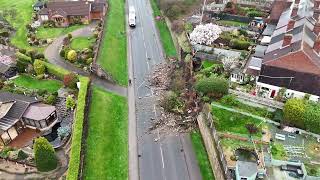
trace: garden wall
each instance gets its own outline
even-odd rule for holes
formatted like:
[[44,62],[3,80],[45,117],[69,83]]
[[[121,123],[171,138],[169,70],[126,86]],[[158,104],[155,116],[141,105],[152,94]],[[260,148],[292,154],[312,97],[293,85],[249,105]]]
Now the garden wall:
[[78,95],[77,103],[76,116],[74,120],[73,127],[72,135],[71,150],[69,160],[69,166],[67,174],[67,180],[77,180],[79,177],[80,168],[81,160],[82,144],[83,126],[84,122],[85,114],[87,110],[86,102],[88,98],[87,93],[90,80],[88,77],[84,77],[80,76],[79,78],[80,82],[80,87]]
[[222,148],[220,147],[219,143],[219,139],[215,129],[213,125],[213,119],[211,113],[211,109],[209,104],[206,104],[203,109],[203,110],[198,117],[197,120],[201,135],[204,142],[211,166],[216,179],[222,180],[225,179],[232,179],[230,174],[229,173],[227,165],[227,162],[223,154]]

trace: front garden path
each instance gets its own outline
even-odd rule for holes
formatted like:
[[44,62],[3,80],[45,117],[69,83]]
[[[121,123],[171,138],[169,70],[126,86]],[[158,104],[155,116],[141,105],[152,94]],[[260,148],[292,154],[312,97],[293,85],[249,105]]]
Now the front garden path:
[[[127,96],[127,89],[107,81],[85,71],[83,69],[77,68],[77,67],[61,58],[59,52],[61,47],[63,43],[63,39],[68,35],[64,35],[57,38],[45,49],[44,54],[50,63],[54,64],[68,70],[76,73],[83,76],[90,76],[91,81],[96,85],[105,89],[106,90],[110,91],[122,96]],[[95,23],[91,23],[91,24],[82,28],[76,30],[72,32],[71,33],[73,37],[89,37],[93,35],[93,30],[96,25]]]

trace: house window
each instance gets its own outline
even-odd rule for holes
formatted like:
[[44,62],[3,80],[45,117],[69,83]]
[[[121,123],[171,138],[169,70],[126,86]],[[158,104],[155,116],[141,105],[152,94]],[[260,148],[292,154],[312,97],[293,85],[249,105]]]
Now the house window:
[[41,125],[40,125],[39,121],[34,121],[36,125],[37,128],[41,129]]
[[40,123],[42,128],[47,127],[46,121],[45,120],[41,120]]

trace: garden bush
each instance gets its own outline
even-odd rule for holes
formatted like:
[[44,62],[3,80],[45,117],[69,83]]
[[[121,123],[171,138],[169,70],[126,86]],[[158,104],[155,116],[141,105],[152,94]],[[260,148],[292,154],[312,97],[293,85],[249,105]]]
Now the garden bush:
[[18,160],[23,160],[27,158],[28,157],[28,153],[27,155],[23,150],[19,150],[18,153]]
[[25,62],[32,63],[32,61],[31,57],[28,56],[19,52],[16,52],[15,54],[18,59],[19,60]]
[[78,81],[77,75],[73,73],[68,73],[70,74],[64,75],[63,82],[65,87],[74,88],[76,88],[76,84]]
[[43,75],[45,73],[46,69],[46,68],[43,61],[37,60],[35,60],[33,66],[34,70],[37,75]]
[[228,93],[228,89],[229,87],[228,82],[226,79],[219,77],[208,77],[210,78],[205,78],[200,80],[196,83],[195,88],[197,91],[201,93],[209,96],[220,97]]
[[237,99],[235,95],[226,95],[222,97],[220,101],[222,104],[232,106],[236,106],[236,107],[240,105],[241,103]]
[[76,104],[75,100],[69,95],[68,97],[67,95],[66,102],[66,109],[68,109],[71,110],[69,109],[73,110]]
[[66,49],[62,48],[59,53],[60,55],[60,57],[65,58],[65,53],[66,55],[65,51],[65,50]]
[[89,65],[93,62],[93,58],[90,58],[86,59],[86,64]]
[[48,141],[47,139],[43,137],[38,137],[40,138],[35,139],[34,145],[33,145],[35,160],[37,168],[40,171],[49,171],[54,169],[57,167],[58,161],[54,150],[52,146]]
[[284,117],[283,118],[284,114],[283,116],[283,111],[281,109],[277,109],[273,114],[273,120],[277,122],[282,122]]
[[47,104],[53,105],[56,101],[57,97],[56,95],[51,94],[49,95],[45,98],[44,102]]
[[72,37],[73,37],[71,33],[68,33],[67,37],[70,39],[72,39]]
[[71,62],[73,63],[74,62],[77,60],[77,52],[75,50],[72,50],[68,51],[67,55],[67,59]]
[[70,135],[71,131],[71,129],[67,126],[63,127],[59,127],[57,131],[57,133],[60,139],[61,140]]
[[320,105],[312,102],[309,102],[306,107],[306,109],[303,116],[303,120],[305,125],[305,128],[309,131],[310,131],[314,133],[320,134]]
[[23,54],[27,53],[26,52],[26,49],[19,49],[19,52]]
[[248,50],[249,46],[251,45],[250,42],[236,39],[232,39],[230,42],[230,46],[234,49],[243,50]]
[[305,126],[303,117],[306,110],[306,104],[304,100],[295,98],[291,98],[293,99],[288,99],[283,108],[284,115],[284,119],[285,123],[288,123],[295,126],[299,128],[304,128]]
[[16,67],[18,72],[20,73],[24,73],[28,65],[28,62],[22,61],[18,59],[17,62]]

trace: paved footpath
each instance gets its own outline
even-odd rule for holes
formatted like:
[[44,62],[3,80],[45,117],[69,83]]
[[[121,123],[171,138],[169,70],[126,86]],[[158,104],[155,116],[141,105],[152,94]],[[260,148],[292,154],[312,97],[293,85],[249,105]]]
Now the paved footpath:
[[[56,65],[68,70],[76,73],[83,76],[90,76],[90,78],[94,85],[100,86],[101,87],[108,91],[115,93],[122,96],[127,96],[127,88],[114,84],[89,73],[75,66],[71,63],[61,58],[59,52],[61,47],[63,43],[63,39],[68,35],[64,35],[57,38],[48,46],[44,52],[45,57],[47,58],[49,62]],[[92,24],[76,30],[72,32],[71,33],[73,37],[88,37],[93,35],[93,30],[96,24],[92,22]]]

